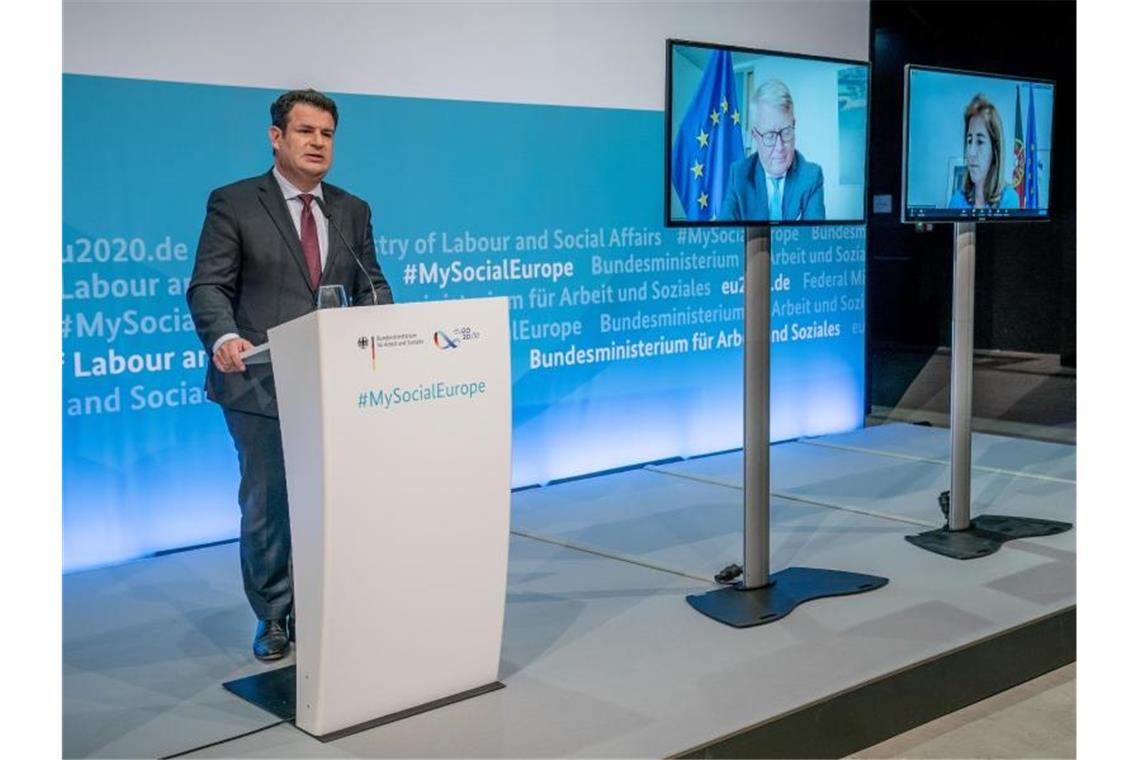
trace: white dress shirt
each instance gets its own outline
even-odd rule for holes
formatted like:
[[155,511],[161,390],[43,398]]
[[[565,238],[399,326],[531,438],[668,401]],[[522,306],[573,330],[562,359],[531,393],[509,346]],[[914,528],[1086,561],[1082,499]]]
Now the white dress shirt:
[[[301,232],[301,219],[304,206],[304,202],[298,197],[304,192],[292,185],[279,171],[274,165],[273,174],[282,191],[299,240]],[[310,204],[315,219],[319,245],[321,267],[323,271],[328,255],[328,222],[320,207],[315,201]],[[323,184],[318,184],[310,193],[323,201]]]

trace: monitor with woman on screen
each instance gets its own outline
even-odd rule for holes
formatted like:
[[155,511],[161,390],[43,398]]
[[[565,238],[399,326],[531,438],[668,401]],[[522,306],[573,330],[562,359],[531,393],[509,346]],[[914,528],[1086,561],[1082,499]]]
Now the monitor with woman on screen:
[[904,221],[957,221],[1048,218],[1048,170],[1051,152],[1053,85],[1048,82],[909,66],[906,73],[907,93],[904,175]]

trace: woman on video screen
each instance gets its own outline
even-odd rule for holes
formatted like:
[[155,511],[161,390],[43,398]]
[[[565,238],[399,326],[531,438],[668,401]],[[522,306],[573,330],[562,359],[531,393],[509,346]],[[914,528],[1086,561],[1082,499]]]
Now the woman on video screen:
[[1019,199],[1017,194],[1002,177],[1003,163],[1004,136],[1001,119],[996,108],[984,95],[979,93],[970,102],[964,111],[964,148],[966,167],[962,187],[951,196],[949,207],[953,209],[1019,208]]

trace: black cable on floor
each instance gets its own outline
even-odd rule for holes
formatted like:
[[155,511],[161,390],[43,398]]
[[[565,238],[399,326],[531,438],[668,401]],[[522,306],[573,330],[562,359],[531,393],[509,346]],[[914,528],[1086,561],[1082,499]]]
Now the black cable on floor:
[[736,579],[743,574],[743,569],[740,565],[733,563],[724,568],[713,577],[717,584],[730,585],[734,583]]
[[256,729],[234,736],[225,738],[209,743],[195,747],[173,754],[159,757],[158,760],[168,760],[185,756],[195,752],[250,736],[285,723],[292,723],[293,719],[283,719],[278,721]]

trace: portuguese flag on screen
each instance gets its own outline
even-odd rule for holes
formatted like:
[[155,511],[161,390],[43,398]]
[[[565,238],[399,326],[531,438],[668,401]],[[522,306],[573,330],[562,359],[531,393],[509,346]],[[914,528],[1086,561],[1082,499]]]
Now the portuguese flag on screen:
[[1015,130],[1013,147],[1014,153],[1014,163],[1012,175],[1012,185],[1019,198],[1019,208],[1025,208],[1025,146],[1023,137],[1022,126],[1020,96],[1020,84],[1016,88],[1015,123]]

